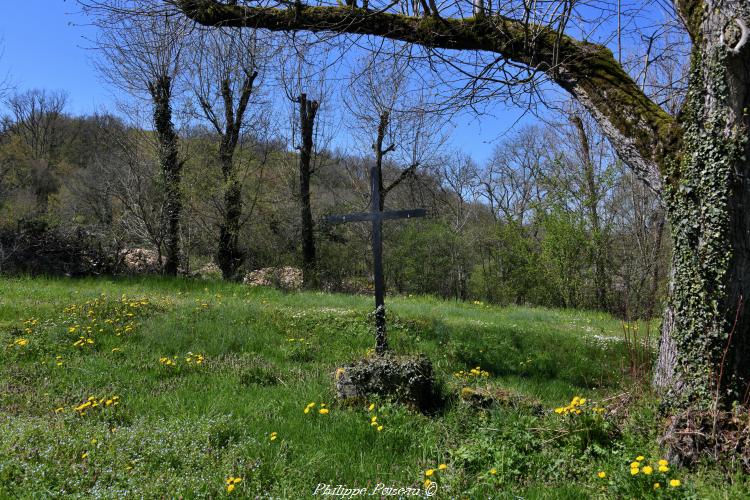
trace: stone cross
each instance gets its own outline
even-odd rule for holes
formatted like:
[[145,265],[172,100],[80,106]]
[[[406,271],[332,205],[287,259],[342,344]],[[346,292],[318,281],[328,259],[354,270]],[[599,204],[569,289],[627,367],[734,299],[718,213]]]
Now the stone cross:
[[382,224],[383,220],[404,219],[426,216],[426,209],[399,210],[393,211],[380,211],[380,195],[379,176],[374,165],[370,170],[371,192],[371,211],[326,217],[326,221],[333,224],[368,221],[372,221],[372,243],[375,296],[376,342],[376,354],[384,354],[388,349],[387,341],[384,299],[385,293],[382,257]]

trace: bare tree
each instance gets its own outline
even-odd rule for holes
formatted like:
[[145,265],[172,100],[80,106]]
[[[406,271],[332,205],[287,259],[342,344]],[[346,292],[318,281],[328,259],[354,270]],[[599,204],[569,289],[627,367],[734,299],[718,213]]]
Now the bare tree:
[[530,220],[533,202],[540,200],[544,194],[541,179],[544,163],[550,159],[550,153],[548,143],[541,127],[524,127],[508,137],[497,146],[478,180],[481,187],[480,194],[489,204],[495,220],[522,225]]
[[240,30],[218,29],[201,32],[194,37],[191,53],[191,68],[189,84],[197,100],[202,117],[211,125],[220,138],[217,153],[222,175],[223,203],[220,210],[219,237],[216,259],[225,279],[234,279],[244,259],[244,252],[240,249],[239,238],[243,215],[242,183],[235,169],[235,153],[246,130],[253,125],[253,117],[248,115],[248,108],[252,104],[251,97],[257,92],[259,72],[263,70],[264,64],[261,44],[255,32],[244,32]]
[[594,284],[597,309],[606,309],[607,303],[607,276],[606,269],[608,238],[607,229],[602,219],[602,205],[608,189],[607,180],[607,160],[614,160],[606,154],[607,144],[602,140],[592,143],[591,139],[594,138],[593,125],[585,122],[585,115],[574,110],[570,113],[569,118],[575,132],[574,163],[578,168],[574,168],[573,178],[578,180],[572,190],[573,195],[580,199],[582,210],[588,220],[588,229],[591,235],[591,259],[594,265]]
[[[426,90],[414,87],[408,66],[403,64],[398,53],[385,51],[362,60],[361,68],[352,75],[349,96],[344,102],[350,113],[361,142],[370,144],[373,152],[380,193],[380,210],[384,209],[386,198],[391,191],[408,178],[413,177],[419,168],[430,169],[439,158],[446,136],[443,130],[445,123],[441,116],[430,113]],[[392,179],[387,184],[383,177],[387,158],[391,166],[397,166]]]
[[13,127],[28,147],[31,157],[36,160],[43,159],[49,160],[54,151],[60,144],[60,132],[58,126],[68,99],[67,94],[63,92],[51,92],[37,89],[14,94],[5,102],[12,116]]
[[[302,263],[305,287],[316,288],[320,283],[318,272],[317,253],[311,191],[312,177],[327,165],[327,157],[324,153],[330,141],[325,120],[321,120],[322,107],[329,97],[326,82],[328,50],[314,50],[312,46],[303,51],[293,47],[283,56],[287,63],[281,65],[280,79],[288,100],[293,104],[292,116],[290,120],[292,133],[291,142],[298,153],[296,165],[297,191],[299,201],[302,255]],[[312,92],[316,97],[310,98]]]
[[[11,91],[13,90],[14,86],[10,73],[8,73],[0,79],[0,101],[4,100]],[[0,37],[0,61],[4,55],[4,41]]]
[[47,209],[48,196],[57,190],[60,181],[56,178],[56,168],[59,158],[59,150],[64,140],[61,126],[68,95],[63,92],[50,92],[43,90],[31,90],[13,94],[7,99],[6,104],[11,114],[7,127],[9,132],[18,134],[25,149],[25,171],[24,176],[28,178],[27,184],[32,188],[37,204],[37,213],[43,213]]
[[149,153],[149,137],[134,128],[119,130],[115,128],[102,130],[102,142],[109,142],[111,146],[111,154],[105,159],[96,159],[88,168],[89,172],[82,187],[84,198],[96,198],[100,208],[94,207],[103,223],[111,224],[113,228],[113,235],[118,247],[134,243],[151,245],[157,252],[157,264],[162,265],[165,259],[163,252],[168,236],[168,227],[163,224],[164,216],[167,205],[165,201],[166,194],[161,182],[160,173]]
[[182,209],[181,176],[184,160],[179,159],[178,136],[173,120],[173,107],[177,81],[182,70],[186,37],[190,29],[185,18],[165,12],[152,15],[160,3],[153,0],[137,0],[127,4],[132,10],[118,9],[122,1],[106,6],[98,2],[82,2],[87,12],[92,15],[99,32],[96,44],[101,57],[97,66],[102,75],[112,84],[137,96],[150,98],[152,109],[152,119],[155,130],[158,154],[165,193],[164,225],[166,230],[164,273],[172,275],[177,273],[180,263],[180,220]]
[[[451,238],[449,247],[453,264],[451,268],[455,276],[455,297],[459,300],[466,300],[468,296],[468,284],[471,268],[466,265],[465,248],[469,248],[474,242],[468,232],[469,222],[477,217],[476,205],[472,202],[477,198],[478,181],[478,166],[470,156],[461,152],[455,152],[449,155],[444,155],[440,166],[436,169],[441,188],[446,197],[444,204],[451,216],[449,220],[451,232],[459,237],[455,239]],[[453,244],[456,240],[460,245]]]

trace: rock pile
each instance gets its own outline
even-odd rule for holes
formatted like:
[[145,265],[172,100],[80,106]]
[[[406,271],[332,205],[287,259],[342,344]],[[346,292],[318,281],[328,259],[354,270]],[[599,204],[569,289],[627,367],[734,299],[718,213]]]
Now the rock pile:
[[243,279],[243,283],[250,286],[269,286],[288,291],[298,290],[302,288],[303,282],[303,274],[301,269],[292,267],[271,267],[255,270],[247,274]]

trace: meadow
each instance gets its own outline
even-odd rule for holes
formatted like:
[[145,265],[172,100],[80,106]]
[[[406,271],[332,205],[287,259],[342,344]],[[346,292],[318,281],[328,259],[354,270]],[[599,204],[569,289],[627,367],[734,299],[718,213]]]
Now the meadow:
[[442,396],[439,410],[426,415],[382,398],[356,405],[340,405],[334,398],[333,378],[337,368],[372,354],[372,297],[301,292],[289,293],[222,282],[158,278],[130,279],[6,279],[0,280],[0,497],[197,498],[246,497],[311,498],[320,483],[351,488],[408,487],[444,498],[748,498],[750,485],[745,475],[704,464],[690,471],[666,462],[657,442],[662,423],[646,380],[630,377],[622,322],[602,313],[451,302],[425,297],[388,297],[390,346],[398,353],[425,353],[432,361]]

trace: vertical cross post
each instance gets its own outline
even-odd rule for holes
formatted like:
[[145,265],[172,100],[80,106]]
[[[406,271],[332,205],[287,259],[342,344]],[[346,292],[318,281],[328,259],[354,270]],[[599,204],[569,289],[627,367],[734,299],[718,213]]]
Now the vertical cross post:
[[385,287],[383,272],[383,258],[382,225],[384,220],[407,219],[418,217],[424,217],[427,212],[423,209],[413,209],[390,211],[380,211],[381,200],[380,181],[381,177],[375,165],[370,170],[371,194],[371,208],[369,212],[354,213],[346,215],[336,215],[327,217],[326,222],[333,224],[370,221],[372,226],[373,275],[375,292],[376,352],[379,355],[385,354],[388,350],[385,307],[384,303]]
[[371,189],[371,211],[373,215],[372,220],[372,242],[374,277],[375,298],[376,346],[376,353],[380,355],[385,353],[388,349],[384,299],[385,292],[384,287],[382,252],[382,217],[380,217],[380,194],[379,177],[377,174],[375,165],[370,169]]

